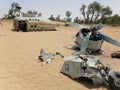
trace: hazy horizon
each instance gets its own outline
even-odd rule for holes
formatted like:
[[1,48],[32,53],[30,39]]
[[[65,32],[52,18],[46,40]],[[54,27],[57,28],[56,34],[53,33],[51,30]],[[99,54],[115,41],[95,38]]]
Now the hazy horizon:
[[67,1],[63,0],[41,0],[37,1],[25,0],[0,0],[1,1],[0,6],[1,7],[0,10],[0,18],[4,16],[6,13],[7,15],[8,10],[11,8],[11,4],[12,2],[16,2],[19,3],[22,8],[21,10],[22,12],[26,12],[30,10],[34,11],[32,10],[34,10],[38,12],[41,12],[42,14],[42,18],[46,18],[46,19],[50,17],[51,14],[53,14],[56,18],[59,13],[61,17],[62,18],[66,17],[65,12],[68,10],[72,12],[72,13],[71,17],[73,18],[79,16],[77,17],[82,17],[80,13],[80,10],[79,10],[82,4],[88,5],[94,1],[97,1],[102,5],[111,7],[112,11],[113,9],[113,14],[119,14],[120,16],[120,8],[119,4],[120,2],[119,0],[115,0],[117,1],[115,2],[112,0],[108,2],[107,0],[71,0]]

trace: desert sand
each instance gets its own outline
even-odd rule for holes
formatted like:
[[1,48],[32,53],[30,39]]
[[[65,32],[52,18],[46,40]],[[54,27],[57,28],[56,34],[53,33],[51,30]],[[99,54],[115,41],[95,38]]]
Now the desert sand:
[[[4,21],[0,21],[3,25],[0,25],[0,90],[109,90],[106,86],[102,85],[96,85],[98,86],[93,85],[90,81],[86,80],[74,80],[60,73],[60,69],[64,61],[64,59],[59,56],[56,56],[50,64],[42,65],[41,66],[41,62],[38,59],[39,53],[41,48],[45,49],[45,50],[54,54],[58,51],[67,58],[73,51],[69,49],[68,49],[64,47],[69,45],[74,44],[73,39],[71,39],[72,35],[76,33],[79,29],[80,28],[72,27],[67,27],[61,26],[57,27],[57,31],[52,31],[32,32],[18,32],[12,31],[13,27],[13,21],[11,20],[2,20]],[[112,69],[116,71],[120,71],[120,59],[114,59],[110,58],[111,52],[115,51],[120,50],[120,48],[106,42],[104,42],[102,48],[105,52],[105,54],[103,55],[97,55],[96,57],[100,59],[101,62],[105,65],[109,65]],[[119,41],[120,41],[120,27],[115,27],[104,25],[100,32],[109,36]]]

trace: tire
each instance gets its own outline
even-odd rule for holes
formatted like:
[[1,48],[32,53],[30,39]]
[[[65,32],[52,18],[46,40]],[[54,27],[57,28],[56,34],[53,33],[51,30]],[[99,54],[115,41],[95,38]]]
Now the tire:
[[113,80],[115,79],[110,76],[108,77],[108,81],[110,89],[113,90],[120,90],[120,73],[116,72],[115,73],[116,75],[119,79],[119,84],[118,84]]

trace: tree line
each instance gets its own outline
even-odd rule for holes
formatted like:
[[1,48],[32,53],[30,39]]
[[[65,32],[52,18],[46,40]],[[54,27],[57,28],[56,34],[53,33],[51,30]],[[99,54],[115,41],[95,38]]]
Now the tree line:
[[[100,23],[112,25],[120,25],[120,16],[118,14],[112,15],[113,12],[109,6],[105,6],[100,4],[99,2],[95,1],[91,3],[87,6],[84,4],[83,3],[79,10],[81,14],[81,16],[79,17],[75,17],[74,20],[75,23],[84,23],[88,24],[95,23]],[[70,17],[72,13],[73,12],[67,11],[66,11],[65,15],[68,17],[65,19],[60,20],[60,14],[59,17],[59,21],[67,21],[69,22],[73,19],[71,18]],[[58,19],[53,16],[53,13],[49,19],[54,21],[58,21]],[[84,19],[81,19],[82,18]]]
[[[98,23],[109,24],[113,24],[120,25],[120,16],[118,14],[112,15],[113,12],[109,6],[105,6],[100,4],[99,2],[95,1],[91,3],[88,6],[84,4],[83,3],[79,10],[81,14],[81,16],[79,17],[71,18],[72,12],[68,10],[65,12],[66,18],[62,18],[62,20],[59,13],[57,17],[53,17],[55,16],[52,14],[51,15],[48,19],[52,20],[53,21],[71,22],[72,18],[73,19],[75,23],[88,23],[86,24],[94,23]],[[20,16],[21,12],[21,8],[23,8],[18,4],[20,3],[14,3],[14,1],[11,5],[11,8],[9,10],[7,15],[5,15],[5,18],[14,18],[16,16]],[[30,10],[25,13],[30,14],[37,14],[39,18],[40,16],[41,18],[42,14],[40,11],[39,13],[36,11],[32,11]]]

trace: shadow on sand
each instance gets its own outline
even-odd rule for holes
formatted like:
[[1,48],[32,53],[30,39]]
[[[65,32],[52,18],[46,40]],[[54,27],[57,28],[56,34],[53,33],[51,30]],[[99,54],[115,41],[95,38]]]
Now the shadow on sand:
[[89,89],[97,89],[102,88],[107,90],[111,90],[110,89],[108,86],[104,85],[95,85],[91,82],[93,81],[87,78],[82,77],[78,79],[74,79],[76,80],[73,79],[73,80],[79,83],[83,85]]
[[78,79],[73,79],[65,74],[62,75],[64,75],[78,83],[83,85],[89,89],[87,90],[93,89],[97,89],[102,88],[102,90],[106,89],[107,90],[111,90],[108,86],[104,85],[95,85],[91,82],[93,81],[87,78],[81,77]]

